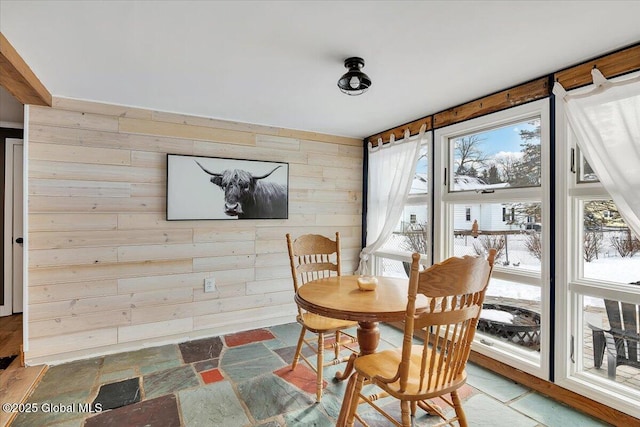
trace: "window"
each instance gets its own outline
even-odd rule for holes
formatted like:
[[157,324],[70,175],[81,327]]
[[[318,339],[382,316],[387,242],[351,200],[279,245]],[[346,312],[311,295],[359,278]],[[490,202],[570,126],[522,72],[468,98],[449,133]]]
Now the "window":
[[505,222],[512,222],[516,220],[515,206],[510,208],[507,206],[503,206],[502,211],[502,221]]
[[489,128],[455,137],[449,139],[449,148],[451,155],[448,170],[452,172],[453,179],[449,191],[491,191],[501,188],[511,188],[540,186],[541,180],[541,169],[540,118],[535,116],[527,119],[495,128]]
[[426,265],[430,248],[430,238],[431,228],[429,222],[429,204],[428,153],[429,138],[421,149],[408,199],[401,218],[390,238],[375,255],[375,261],[374,270],[377,274],[395,277],[408,277],[412,253],[417,252],[424,255],[424,261]]
[[[621,365],[614,368],[615,375],[609,375],[608,364],[609,349],[602,349],[607,337],[597,330],[625,329],[630,326],[626,319],[633,319],[631,325],[638,324],[638,306],[640,300],[640,240],[627,226],[617,207],[581,153],[579,141],[565,122],[559,110],[558,150],[560,163],[558,192],[561,196],[560,205],[565,214],[560,216],[561,232],[558,236],[556,261],[558,294],[557,304],[560,324],[557,329],[560,334],[555,341],[566,347],[566,352],[558,352],[556,356],[556,376],[567,388],[599,401],[606,400],[610,405],[638,417],[638,404],[640,400],[640,386],[637,381],[639,369]],[[620,349],[622,357],[636,344],[625,344],[619,339],[620,345],[611,345],[610,350]]]
[[[580,184],[595,182],[598,182],[598,179],[595,173],[584,157],[579,148],[580,147],[575,147],[572,151],[574,157],[572,160],[572,168],[576,169],[577,175],[577,183]],[[573,166],[577,163],[577,166]],[[577,162],[576,161],[576,156],[577,158]]]
[[[451,256],[484,255],[492,248],[498,250],[493,276],[486,293],[485,306],[474,345],[475,350],[530,373],[547,378],[549,330],[547,311],[549,306],[546,276],[549,268],[547,229],[544,225],[548,217],[549,184],[545,177],[549,175],[549,123],[548,100],[542,100],[439,129],[435,132],[434,197],[434,261],[438,262]],[[513,324],[523,325],[522,331],[508,332]],[[502,319],[506,322],[502,328],[497,326]]]

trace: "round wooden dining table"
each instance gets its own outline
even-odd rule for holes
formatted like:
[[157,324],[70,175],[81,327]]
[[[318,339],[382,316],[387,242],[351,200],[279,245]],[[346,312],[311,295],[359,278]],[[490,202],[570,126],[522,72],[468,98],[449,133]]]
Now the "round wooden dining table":
[[[358,322],[357,336],[361,355],[371,354],[375,352],[379,342],[380,334],[378,327],[378,322],[403,321],[405,315],[408,298],[408,279],[374,276],[378,282],[375,290],[369,291],[360,290],[357,283],[358,275],[344,275],[329,277],[308,282],[300,287],[295,296],[295,300],[299,306],[310,312],[327,317]],[[336,375],[337,379],[342,380],[347,378],[353,369],[354,356],[349,361],[344,372]],[[427,298],[419,294],[416,300],[416,311],[427,307]]]

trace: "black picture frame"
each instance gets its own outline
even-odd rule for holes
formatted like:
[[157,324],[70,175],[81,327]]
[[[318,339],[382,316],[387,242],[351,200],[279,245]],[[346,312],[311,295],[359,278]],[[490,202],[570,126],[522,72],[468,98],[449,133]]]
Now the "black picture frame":
[[256,219],[288,219],[289,163],[254,160],[174,154],[167,154],[167,168],[166,217],[167,221],[189,220],[233,220]]

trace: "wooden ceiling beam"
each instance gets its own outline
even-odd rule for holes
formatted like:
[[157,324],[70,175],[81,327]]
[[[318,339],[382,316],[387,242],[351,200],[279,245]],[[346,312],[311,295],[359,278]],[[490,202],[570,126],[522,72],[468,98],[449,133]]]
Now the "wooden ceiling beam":
[[8,41],[2,33],[0,33],[0,84],[20,102],[24,104],[46,106],[52,106],[52,96],[11,44]]
[[426,125],[426,132],[432,129],[432,116],[428,116],[403,125],[401,125],[367,138],[367,142],[371,142],[373,146],[377,146],[378,140],[382,139],[383,143],[389,142],[392,134],[394,135],[394,139],[397,140],[404,138],[405,129],[409,129],[411,135],[415,135],[419,133],[420,128],[423,124]]
[[[417,134],[421,124],[426,123],[428,129],[436,129],[525,103],[544,98],[549,96],[552,89],[550,85],[550,76],[544,76],[526,83],[501,91],[452,108],[430,115],[365,138],[365,142],[370,142],[375,146],[380,138],[384,142],[388,142],[392,133],[397,140],[403,137],[404,129],[409,128],[412,135]],[[553,73],[553,80],[560,82],[566,90],[569,90],[592,83],[591,70],[596,66],[605,77],[609,78],[640,70],[640,43],[634,45],[567,68]]]
[[617,51],[557,72],[554,75],[554,80],[559,82],[563,86],[565,90],[569,90],[584,86],[592,83],[592,79],[591,70],[596,67],[606,78],[610,78],[638,70],[640,70],[640,44]]

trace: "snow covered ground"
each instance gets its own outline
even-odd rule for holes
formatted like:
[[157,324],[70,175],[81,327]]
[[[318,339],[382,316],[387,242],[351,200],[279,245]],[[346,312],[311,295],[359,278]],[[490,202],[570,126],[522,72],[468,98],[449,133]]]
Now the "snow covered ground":
[[[611,282],[626,283],[640,281],[640,253],[632,257],[620,257],[612,247],[605,246],[598,259],[588,262],[584,262],[584,274],[586,278]],[[507,251],[497,260],[500,267],[515,271],[517,270],[540,271],[541,267],[540,261],[526,248],[527,234],[508,235]],[[541,291],[539,287],[501,280],[493,278],[486,295],[491,296],[518,299],[528,301],[541,301]],[[454,237],[455,256],[476,255],[474,244],[479,247],[479,240],[469,236]],[[401,261],[383,260],[384,275],[398,277],[407,277]],[[384,248],[399,250],[407,250],[403,235],[394,235]],[[585,297],[585,305],[604,307],[603,299],[598,298]],[[509,264],[505,265],[508,259]]]

